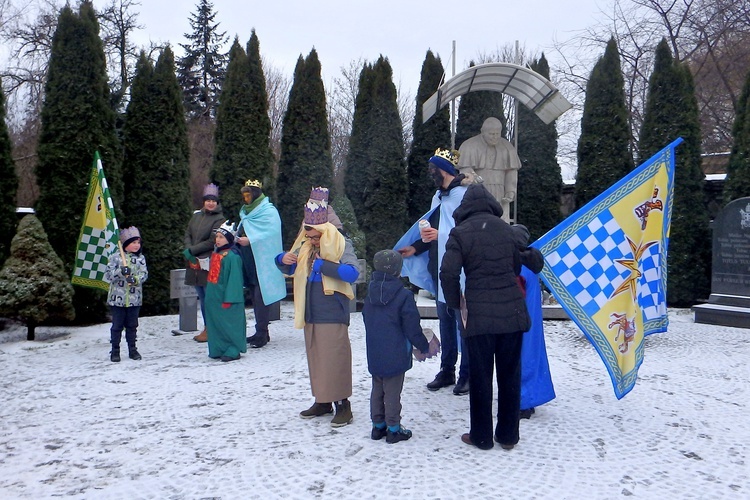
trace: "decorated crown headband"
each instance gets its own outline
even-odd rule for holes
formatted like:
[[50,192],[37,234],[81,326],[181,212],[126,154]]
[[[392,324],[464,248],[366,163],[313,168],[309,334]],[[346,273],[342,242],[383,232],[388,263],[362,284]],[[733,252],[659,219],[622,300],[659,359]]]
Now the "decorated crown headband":
[[236,231],[233,224],[231,224],[229,220],[226,220],[217,230],[217,232],[219,232],[225,235],[229,234],[230,235],[234,236],[234,235]]
[[219,189],[217,185],[210,183],[204,187],[203,195],[204,197],[209,196],[213,196],[218,198],[219,193]]
[[439,148],[435,150],[434,156],[444,159],[448,161],[455,167],[457,167],[460,155],[459,151],[455,150],[443,149]]
[[261,181],[252,179],[251,180],[247,180],[244,185],[247,187],[256,187],[262,189],[262,185]]
[[123,242],[136,238],[141,238],[140,232],[137,227],[133,226],[127,227],[122,229],[120,233],[120,240]]
[[309,199],[311,200],[318,201],[327,202],[329,197],[329,189],[324,187],[314,187],[311,191]]

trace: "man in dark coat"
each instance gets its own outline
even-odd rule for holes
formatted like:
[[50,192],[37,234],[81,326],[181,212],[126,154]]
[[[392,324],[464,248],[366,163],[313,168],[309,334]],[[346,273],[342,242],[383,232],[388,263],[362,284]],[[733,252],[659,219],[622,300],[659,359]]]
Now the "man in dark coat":
[[[521,271],[522,259],[514,232],[509,224],[501,219],[502,209],[499,203],[482,184],[476,184],[468,187],[460,206],[454,212],[456,226],[451,232],[441,266],[440,277],[446,302],[450,308],[459,309],[461,296],[460,275],[462,268],[466,276],[465,293],[467,316],[464,334],[467,340],[471,362],[469,368],[470,392],[470,432],[462,435],[462,442],[487,450],[493,447],[492,416],[492,378],[494,365],[498,387],[498,418],[493,437],[505,449],[512,449],[519,439],[519,420],[521,369],[521,353],[523,334],[531,326],[524,297],[517,278]],[[533,270],[540,270],[544,259],[535,249],[527,249],[527,261]]]

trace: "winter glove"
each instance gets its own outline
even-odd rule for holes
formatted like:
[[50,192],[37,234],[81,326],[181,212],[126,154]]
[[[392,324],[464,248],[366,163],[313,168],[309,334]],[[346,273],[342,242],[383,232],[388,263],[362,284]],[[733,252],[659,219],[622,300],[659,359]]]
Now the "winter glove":
[[225,309],[229,309],[231,307],[231,303],[225,302],[222,303],[222,308]]
[[188,261],[192,264],[197,264],[197,260],[195,256],[191,253],[189,249],[186,249],[183,251],[183,255],[187,261]]
[[131,273],[131,271],[130,267],[126,266],[121,266],[121,272],[123,276],[129,276]]
[[319,258],[315,260],[314,260],[312,268],[313,273],[314,272],[320,272],[320,270],[323,264],[324,260],[324,259]]
[[134,285],[136,284],[136,280],[134,276],[130,275],[129,274],[126,278],[126,282],[132,285]]

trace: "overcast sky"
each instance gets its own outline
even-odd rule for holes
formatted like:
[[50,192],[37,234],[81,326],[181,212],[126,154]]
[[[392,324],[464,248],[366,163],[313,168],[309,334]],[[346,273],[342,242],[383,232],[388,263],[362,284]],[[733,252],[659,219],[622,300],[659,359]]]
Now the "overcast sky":
[[[422,63],[428,48],[440,55],[447,72],[451,73],[450,61],[452,41],[456,41],[456,73],[465,68],[470,60],[517,41],[532,55],[545,50],[549,57],[554,39],[564,40],[571,37],[574,32],[595,24],[601,17],[599,6],[606,7],[607,0],[525,1],[444,1],[380,0],[376,2],[352,0],[276,0],[266,1],[230,0],[213,0],[216,19],[231,40],[237,35],[244,47],[254,27],[259,38],[262,58],[291,76],[298,57],[306,56],[314,46],[321,60],[324,82],[340,74],[340,68],[360,58],[373,62],[382,54],[388,58],[394,70],[394,83],[415,92],[418,85]],[[200,0],[161,1],[141,0],[139,21],[144,27],[136,43],[169,41],[179,56],[179,43],[185,43],[184,33],[190,31],[189,19]],[[100,8],[108,0],[95,0],[95,5]]]

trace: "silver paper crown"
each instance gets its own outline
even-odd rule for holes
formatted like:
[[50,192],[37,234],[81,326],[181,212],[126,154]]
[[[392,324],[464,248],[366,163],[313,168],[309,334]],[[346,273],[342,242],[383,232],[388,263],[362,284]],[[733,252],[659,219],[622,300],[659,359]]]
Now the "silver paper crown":
[[221,233],[222,234],[226,237],[227,236],[232,236],[232,238],[234,238],[236,231],[236,230],[233,224],[231,224],[229,220],[227,220],[217,229],[217,233]]
[[120,234],[120,241],[124,243],[125,242],[134,238],[141,238],[140,232],[137,227],[133,226],[121,229]]
[[203,197],[212,196],[218,198],[219,194],[219,190],[218,186],[212,183],[210,183],[204,187],[203,193]]

